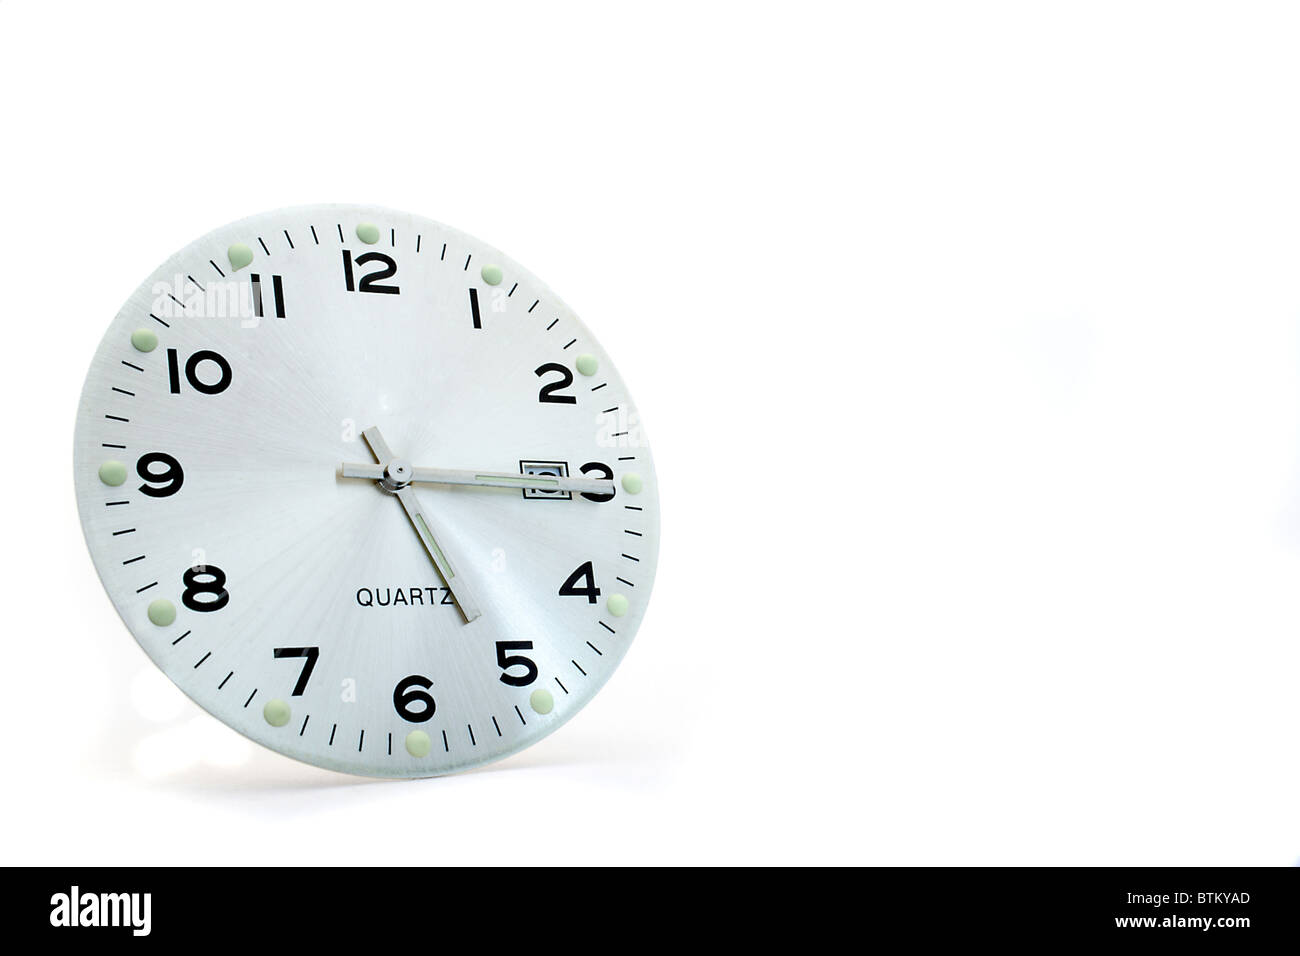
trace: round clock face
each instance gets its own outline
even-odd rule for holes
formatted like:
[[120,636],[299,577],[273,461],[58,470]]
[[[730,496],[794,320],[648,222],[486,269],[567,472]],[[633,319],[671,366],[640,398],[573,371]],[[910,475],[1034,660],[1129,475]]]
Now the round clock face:
[[110,325],[88,373],[79,409],[75,446],[75,483],[84,533],[103,585],[137,642],[185,693],[238,732],[288,756],[331,769],[376,776],[426,776],[483,764],[536,742],[578,711],[612,674],[641,622],[656,567],[658,519],[655,472],[630,395],[605,352],[573,313],[537,279],[492,247],[428,219],[378,208],[326,205],[271,212],[217,229],[172,258],[144,282]]

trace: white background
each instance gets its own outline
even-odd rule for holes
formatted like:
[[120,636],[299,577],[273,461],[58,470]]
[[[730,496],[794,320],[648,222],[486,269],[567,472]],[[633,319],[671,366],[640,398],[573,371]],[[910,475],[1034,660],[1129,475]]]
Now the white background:
[[[1300,23],[1285,3],[778,4],[0,3],[5,361],[3,689],[0,698],[5,863],[883,863],[1292,864],[1299,855],[1300,451]],[[264,209],[326,201],[375,203],[423,213],[486,239],[527,265],[572,305],[615,357],[642,409],[660,470],[664,539],[656,593],[638,640],[613,681],[576,720],[528,752],[477,772],[421,782],[370,782],[321,771],[255,748],[169,690],[112,612],[82,544],[70,478],[75,404],[90,357],[123,299],[174,250],[220,224]]]

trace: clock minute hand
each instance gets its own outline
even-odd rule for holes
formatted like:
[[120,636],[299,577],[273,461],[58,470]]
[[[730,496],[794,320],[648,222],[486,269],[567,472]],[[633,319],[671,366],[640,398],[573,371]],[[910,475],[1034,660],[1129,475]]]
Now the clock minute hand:
[[[611,494],[616,490],[613,480],[540,475],[524,475],[499,472],[413,467],[409,481],[421,483],[433,483],[487,487],[529,488],[599,494]],[[365,463],[342,463],[341,470],[342,477],[383,480],[385,476],[384,465]]]
[[481,613],[469,585],[459,577],[432,530],[432,525],[413,490],[409,486],[411,468],[396,458],[377,428],[372,426],[361,433],[375,455],[383,464],[378,466],[380,473],[377,479],[383,489],[397,497],[444,584],[451,593],[467,623],[479,617]]

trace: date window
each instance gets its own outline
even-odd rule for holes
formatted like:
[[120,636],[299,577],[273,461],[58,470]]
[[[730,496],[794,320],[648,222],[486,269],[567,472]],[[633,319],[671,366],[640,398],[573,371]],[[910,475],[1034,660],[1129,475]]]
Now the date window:
[[[528,461],[520,460],[520,474],[556,477],[569,477],[568,464],[564,461]],[[548,489],[544,487],[522,489],[523,498],[554,499],[569,500],[573,497],[570,492],[553,489]]]

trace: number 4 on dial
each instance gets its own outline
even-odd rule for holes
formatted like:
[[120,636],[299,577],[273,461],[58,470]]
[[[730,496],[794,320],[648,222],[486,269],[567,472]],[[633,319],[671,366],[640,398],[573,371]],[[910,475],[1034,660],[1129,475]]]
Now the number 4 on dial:
[[[560,587],[558,593],[563,596],[585,596],[590,604],[596,604],[601,591],[596,585],[592,561],[587,561],[573,571]],[[581,584],[585,579],[586,585]]]

